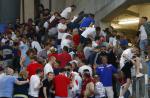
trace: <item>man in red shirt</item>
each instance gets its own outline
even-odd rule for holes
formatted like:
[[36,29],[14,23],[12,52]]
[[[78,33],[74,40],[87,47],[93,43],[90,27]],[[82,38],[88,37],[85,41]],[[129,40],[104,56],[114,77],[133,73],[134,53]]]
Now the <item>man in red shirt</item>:
[[67,98],[68,96],[68,88],[70,85],[71,80],[67,77],[65,75],[65,70],[63,67],[60,71],[59,75],[58,75],[54,78],[54,82],[55,94],[55,98]]
[[57,59],[60,63],[60,67],[63,68],[65,67],[67,63],[68,63],[72,60],[71,57],[71,56],[68,52],[68,47],[64,46],[63,48],[63,52],[59,54],[58,55]]
[[43,65],[42,65],[37,62],[37,58],[38,57],[35,56],[31,57],[31,61],[29,65],[27,67],[28,74],[28,78],[29,80],[31,76],[35,74],[36,74],[36,70],[38,69],[42,69],[43,71]]

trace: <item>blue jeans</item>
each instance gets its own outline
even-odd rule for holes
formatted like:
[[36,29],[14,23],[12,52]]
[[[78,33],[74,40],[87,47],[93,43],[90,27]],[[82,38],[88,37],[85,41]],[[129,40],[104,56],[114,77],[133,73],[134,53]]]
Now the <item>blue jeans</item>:
[[128,89],[124,95],[124,98],[129,98],[130,96],[130,91]]
[[144,40],[140,40],[140,41],[139,45],[141,50],[146,50],[146,46],[148,45],[148,40],[146,39]]

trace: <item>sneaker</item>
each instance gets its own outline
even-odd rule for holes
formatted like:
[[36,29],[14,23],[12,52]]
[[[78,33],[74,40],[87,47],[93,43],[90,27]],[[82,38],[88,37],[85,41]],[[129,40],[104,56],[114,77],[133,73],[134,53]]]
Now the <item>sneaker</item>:
[[136,75],[137,78],[141,77],[145,74],[140,73]]
[[124,98],[124,96],[119,96],[119,98]]

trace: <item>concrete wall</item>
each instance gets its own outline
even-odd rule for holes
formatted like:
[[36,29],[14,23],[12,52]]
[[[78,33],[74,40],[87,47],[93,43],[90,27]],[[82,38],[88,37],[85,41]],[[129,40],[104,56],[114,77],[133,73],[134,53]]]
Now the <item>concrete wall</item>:
[[50,0],[40,0],[40,3],[43,4],[46,9],[49,9],[50,7]]
[[143,4],[145,5],[141,5],[139,9],[139,13],[140,17],[145,16],[147,16],[150,22],[150,4]]
[[57,11],[60,12],[65,8],[66,4],[66,0],[51,0],[51,11],[53,12]]
[[35,19],[34,18],[34,0],[24,0],[24,8],[25,6],[24,13],[25,21],[26,23],[29,18]]
[[74,4],[78,7],[77,8],[73,14],[75,15],[79,13],[81,11],[85,11],[85,13],[91,13],[95,14],[96,25],[99,25],[103,28],[107,27],[107,26],[111,24],[109,22],[105,22],[103,21],[102,23],[101,19],[102,19],[109,14],[114,10],[120,6],[120,5],[124,4],[126,0],[67,0],[66,6],[69,6],[70,4]]
[[20,0],[0,0],[0,23],[14,23],[17,17],[18,19],[20,15]]

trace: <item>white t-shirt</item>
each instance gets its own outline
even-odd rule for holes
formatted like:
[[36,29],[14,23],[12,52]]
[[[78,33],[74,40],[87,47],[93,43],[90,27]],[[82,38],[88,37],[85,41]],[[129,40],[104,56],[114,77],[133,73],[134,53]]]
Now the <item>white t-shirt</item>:
[[31,44],[32,48],[38,49],[37,50],[38,54],[41,50],[42,52],[42,49],[39,43],[40,42],[34,41],[33,40]]
[[86,60],[88,60],[89,57],[91,53],[92,49],[92,47],[87,46],[83,49],[84,55]]
[[106,37],[108,35],[103,31],[101,31],[100,34],[100,36]]
[[132,59],[133,55],[134,55],[131,51],[132,48],[131,48],[124,50],[121,56],[120,61],[120,68],[122,69],[124,66],[126,61],[128,61]]
[[80,73],[83,75],[83,71],[86,69],[90,70],[89,71],[91,76],[92,76],[92,68],[91,67],[87,65],[84,65],[80,67],[78,71]]
[[93,38],[95,38],[96,34],[96,29],[92,27],[88,27],[81,35],[86,38],[88,38],[88,35],[92,35]]
[[72,10],[72,8],[70,7],[68,7],[64,9],[60,15],[65,18],[68,19],[69,12],[70,14]]
[[143,25],[141,25],[139,30],[140,32],[140,40],[144,40],[147,39],[147,34]]
[[57,27],[58,33],[58,39],[62,39],[62,38],[65,33],[64,32],[60,32],[59,29],[66,30],[67,29],[67,25],[65,24],[59,23]]
[[39,76],[35,75],[32,75],[30,79],[30,84],[29,91],[29,95],[35,97],[39,97],[39,89],[35,89],[40,85],[40,80]]
[[72,47],[72,41],[68,39],[63,39],[61,42],[61,48],[62,50],[64,46],[68,46],[66,47],[70,48]]
[[50,72],[52,72],[53,74],[53,69],[51,64],[49,63],[47,63],[44,68],[44,76],[45,76]]
[[110,37],[109,40],[109,45],[116,46],[117,41],[115,37]]
[[12,33],[11,39],[14,40],[18,39],[17,38],[16,34],[13,32]]
[[49,25],[50,24],[46,21],[43,25],[44,28],[47,29],[48,29]]

